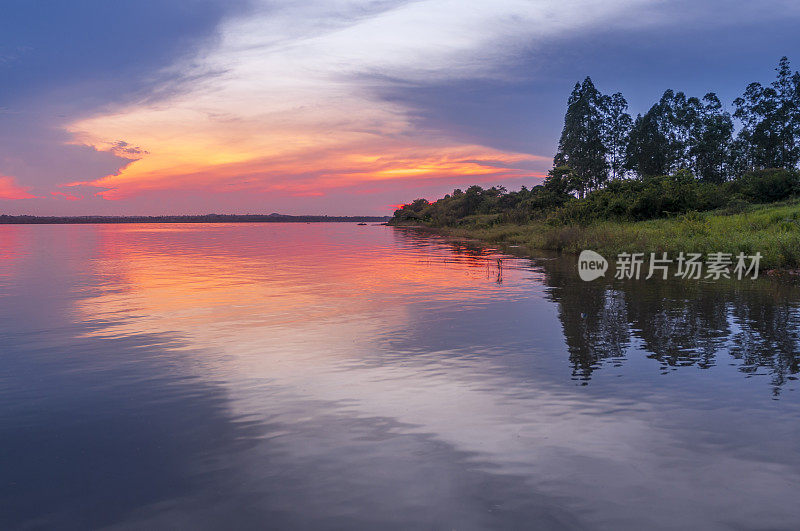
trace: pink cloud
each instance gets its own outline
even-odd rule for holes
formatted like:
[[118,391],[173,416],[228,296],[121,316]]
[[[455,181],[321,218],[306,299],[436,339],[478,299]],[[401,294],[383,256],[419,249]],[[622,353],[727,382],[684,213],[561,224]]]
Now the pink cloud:
[[15,178],[10,176],[4,176],[0,175],[0,199],[10,200],[29,199],[38,197],[28,192],[31,189],[23,187],[17,184]]
[[80,200],[84,198],[85,197],[81,195],[79,196],[73,195],[63,192],[58,191],[54,191],[50,193],[56,197],[60,197],[66,200],[71,201],[76,201]]

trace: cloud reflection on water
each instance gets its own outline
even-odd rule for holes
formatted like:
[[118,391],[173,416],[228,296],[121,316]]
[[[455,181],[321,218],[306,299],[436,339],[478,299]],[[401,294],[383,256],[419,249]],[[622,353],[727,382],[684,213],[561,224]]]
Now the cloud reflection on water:
[[[731,522],[745,527],[789,527],[797,517],[793,502],[800,475],[796,452],[798,405],[786,376],[780,402],[773,401],[765,378],[746,379],[748,366],[791,376],[793,332],[777,325],[796,318],[796,288],[764,282],[745,290],[723,285],[652,286],[581,284],[568,260],[506,258],[502,284],[495,281],[497,253],[415,232],[349,225],[262,225],[167,226],[0,227],[0,237],[26,241],[30,254],[13,254],[0,267],[11,281],[0,306],[10,376],[3,380],[4,440],[11,441],[6,464],[14,479],[3,491],[3,503],[14,502],[9,524],[30,523],[36,513],[79,525],[161,526],[272,525],[280,527],[407,527],[432,523],[463,528],[511,527],[536,523],[546,528],[721,528]],[[750,346],[736,337],[761,337],[781,346],[774,357],[752,358],[764,349],[729,356],[728,345]]]

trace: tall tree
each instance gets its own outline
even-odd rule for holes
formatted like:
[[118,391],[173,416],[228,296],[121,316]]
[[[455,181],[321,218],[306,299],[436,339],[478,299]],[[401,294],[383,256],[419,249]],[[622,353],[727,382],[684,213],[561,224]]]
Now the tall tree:
[[597,90],[588,76],[583,82],[576,84],[569,99],[563,128],[558,147],[558,151],[554,158],[554,167],[565,167],[569,169],[573,189],[582,197],[588,191],[602,185],[608,178],[609,165],[606,157],[608,153],[604,139],[604,130],[605,102],[601,93]]
[[663,175],[669,171],[672,161],[670,141],[666,133],[667,129],[661,104],[655,104],[643,115],[637,115],[630,132],[625,154],[625,167],[640,177],[651,175]]
[[700,101],[694,97],[687,98],[683,92],[675,92],[671,90],[666,90],[658,104],[659,112],[659,124],[662,132],[669,142],[666,148],[668,163],[667,171],[671,173],[684,169],[692,169],[694,160],[691,155],[692,133],[699,125],[701,109]]
[[666,90],[657,104],[652,106],[644,116],[638,116],[632,128],[626,150],[626,167],[640,176],[665,174],[683,170],[690,170],[695,173],[709,172],[709,165],[721,164],[716,158],[718,154],[712,144],[717,140],[724,141],[723,145],[718,147],[727,153],[729,146],[725,132],[726,123],[730,122],[730,117],[723,113],[719,101],[714,94],[708,94],[702,101],[695,97],[687,98],[684,93]]
[[629,136],[633,123],[631,116],[627,112],[628,104],[623,95],[619,92],[609,96],[604,96],[604,141],[607,153],[609,167],[611,171],[611,177],[616,179],[624,173],[625,152]]
[[713,93],[708,93],[703,98],[702,105],[698,105],[697,114],[691,126],[689,145],[689,155],[693,162],[693,172],[704,181],[720,183],[733,173],[730,163],[733,149],[733,124],[730,114],[724,111],[718,97]]
[[739,136],[745,148],[746,165],[751,168],[789,168],[797,166],[800,159],[800,73],[796,72],[792,73],[788,59],[783,56],[776,69],[777,75],[771,86],[763,86],[757,82],[749,84],[743,95],[734,101],[735,109],[734,116],[743,122]]

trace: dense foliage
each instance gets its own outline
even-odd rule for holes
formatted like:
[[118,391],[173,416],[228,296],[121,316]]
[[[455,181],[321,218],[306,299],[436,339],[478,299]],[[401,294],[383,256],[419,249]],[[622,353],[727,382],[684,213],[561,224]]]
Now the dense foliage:
[[560,182],[555,180],[530,189],[523,187],[520,191],[508,192],[500,186],[484,189],[474,185],[465,191],[457,190],[432,203],[420,198],[395,212],[395,221],[427,222],[436,225],[453,225],[463,222],[473,222],[479,218],[492,222],[525,223],[532,220],[543,220],[555,223],[581,223],[599,219],[628,220],[632,221],[650,219],[689,212],[727,209],[731,212],[741,211],[751,203],[768,203],[800,196],[800,174],[797,170],[768,169],[748,172],[736,179],[719,183],[698,180],[690,171],[682,170],[672,175],[645,177],[638,179],[616,179],[580,198],[573,197],[562,187],[554,186]]
[[[733,115],[725,110],[714,92],[697,99],[669,89],[645,114],[632,118],[627,112],[627,103],[622,94],[604,95],[595,87],[590,78],[576,84],[569,98],[563,127],[552,169],[542,185],[511,192],[502,187],[483,188],[476,186],[454,192],[432,203],[420,198],[395,212],[395,221],[419,221],[440,225],[451,225],[480,218],[489,222],[524,223],[536,219],[556,223],[582,223],[597,219],[642,220],[695,211],[727,209],[733,212],[746,208],[747,204],[780,201],[800,194],[800,73],[792,71],[785,57],[780,60],[775,81],[767,86],[752,82],[735,102]],[[738,134],[734,122],[739,121]]]

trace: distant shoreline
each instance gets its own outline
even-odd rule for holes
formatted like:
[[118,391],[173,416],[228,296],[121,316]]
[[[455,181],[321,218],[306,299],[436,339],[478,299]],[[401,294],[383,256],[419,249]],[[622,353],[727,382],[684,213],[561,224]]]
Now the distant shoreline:
[[390,220],[391,216],[342,216],[302,215],[298,216],[277,214],[261,215],[231,215],[210,214],[206,215],[143,216],[62,216],[0,215],[0,224],[112,224],[135,223],[229,223],[302,222],[308,223],[325,222],[386,222]]

